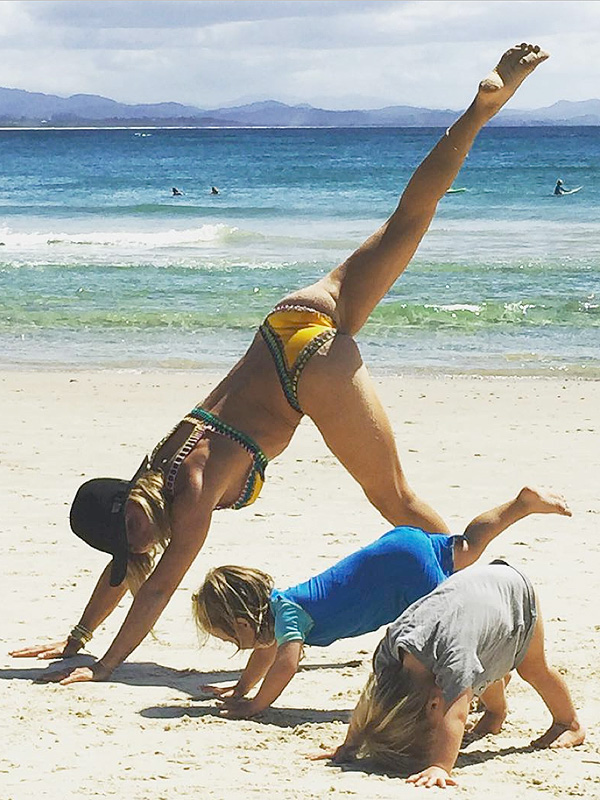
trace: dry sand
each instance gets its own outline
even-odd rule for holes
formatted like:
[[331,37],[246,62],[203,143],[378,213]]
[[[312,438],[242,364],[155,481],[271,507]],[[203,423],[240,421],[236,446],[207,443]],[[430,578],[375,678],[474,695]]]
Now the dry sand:
[[[48,665],[3,656],[0,773],[0,800],[118,797],[128,800],[246,799],[276,796],[278,800],[348,797],[380,800],[436,796],[436,790],[420,790],[359,765],[345,770],[305,756],[342,741],[348,716],[367,676],[377,633],[325,648],[308,648],[303,668],[273,708],[255,721],[230,721],[218,717],[214,701],[198,698],[201,683],[235,679],[246,658],[213,641],[200,648],[190,618],[190,596],[208,567],[222,562],[255,565],[272,572],[280,587],[302,580],[383,533],[388,527],[324,446],[312,424],[304,422],[288,450],[269,466],[267,483],[258,502],[246,510],[217,513],[206,545],[157,625],[156,639],[149,637],[108,682],[63,687],[32,683]],[[525,569],[539,589],[551,661],[564,673],[589,731],[587,744],[569,752],[530,752],[527,742],[548,725],[548,714],[534,691],[515,678],[509,688],[510,713],[503,732],[465,748],[455,771],[460,784],[449,796],[476,798],[600,797],[598,597],[600,515],[598,425],[600,383],[557,378],[387,377],[378,381],[409,479],[459,533],[473,515],[512,496],[526,482],[551,487],[566,494],[575,516],[528,518],[501,536],[488,551],[489,558],[503,556]],[[214,384],[213,376],[201,373],[68,372],[0,374],[1,458],[3,504],[2,650],[63,637],[77,620],[105,559],[68,532],[68,505],[79,483],[92,475],[130,476],[145,451]],[[126,601],[96,635],[88,652],[101,656],[129,605]]]

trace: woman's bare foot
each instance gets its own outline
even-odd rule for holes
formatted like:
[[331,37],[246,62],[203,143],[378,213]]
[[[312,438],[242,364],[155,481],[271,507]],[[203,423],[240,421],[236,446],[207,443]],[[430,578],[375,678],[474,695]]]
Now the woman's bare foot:
[[536,513],[557,514],[565,516],[572,516],[572,513],[564,497],[555,493],[526,486],[520,492],[517,498],[517,502],[523,506],[526,514],[532,514]]
[[509,100],[523,81],[537,66],[548,58],[549,54],[536,45],[523,43],[506,51],[495,68],[488,76],[481,81],[475,103],[480,109],[485,110],[492,117]]
[[553,723],[547,731],[540,737],[532,742],[532,746],[539,748],[549,748],[554,749],[575,747],[583,743],[585,739],[586,732],[584,727],[577,721],[568,726],[558,723]]

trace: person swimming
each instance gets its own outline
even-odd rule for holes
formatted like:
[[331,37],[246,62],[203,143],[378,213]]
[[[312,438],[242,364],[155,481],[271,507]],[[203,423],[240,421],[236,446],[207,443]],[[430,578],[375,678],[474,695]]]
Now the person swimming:
[[172,187],[172,196],[183,196],[184,193],[176,187]]

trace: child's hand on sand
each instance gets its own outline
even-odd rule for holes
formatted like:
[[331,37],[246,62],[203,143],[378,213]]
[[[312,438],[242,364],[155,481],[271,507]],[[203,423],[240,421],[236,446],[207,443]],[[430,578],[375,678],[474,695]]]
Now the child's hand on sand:
[[424,770],[407,778],[407,782],[420,787],[429,788],[434,787],[445,788],[449,786],[456,786],[457,782],[453,779],[445,769],[437,766],[431,766]]
[[220,716],[232,719],[247,719],[259,713],[263,709],[258,709],[253,705],[251,700],[241,697],[235,697],[222,702],[220,709]]
[[232,686],[227,686],[203,685],[200,687],[201,691],[205,692],[214,696],[222,700],[238,697],[244,697],[237,690],[237,684]]
[[68,639],[56,642],[22,648],[18,650],[9,651],[9,655],[13,657],[20,658],[32,657],[44,660],[48,660],[64,658],[68,658],[76,655],[84,644],[80,641],[69,637]]

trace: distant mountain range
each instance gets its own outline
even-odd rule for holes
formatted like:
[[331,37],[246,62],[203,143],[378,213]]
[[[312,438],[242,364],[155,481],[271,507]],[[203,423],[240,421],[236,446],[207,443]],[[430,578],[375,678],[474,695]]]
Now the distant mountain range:
[[[305,104],[291,106],[275,101],[256,102],[235,107],[206,110],[173,102],[150,104],[125,104],[97,95],[79,94],[64,98],[58,96],[0,87],[0,127],[85,127],[134,126],[256,127],[440,127],[449,125],[459,113],[455,110],[439,110],[401,105],[372,110],[357,110],[339,111],[316,108]],[[505,126],[600,126],[600,99],[575,102],[561,100],[548,107],[531,110],[504,110],[493,120],[493,124]]]

